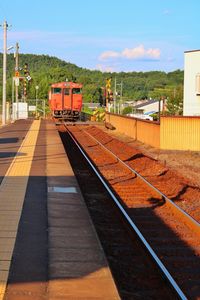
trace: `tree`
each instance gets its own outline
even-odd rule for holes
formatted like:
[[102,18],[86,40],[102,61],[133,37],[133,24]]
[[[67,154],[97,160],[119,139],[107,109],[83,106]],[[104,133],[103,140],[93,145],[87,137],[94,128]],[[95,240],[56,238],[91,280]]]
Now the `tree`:
[[169,97],[167,101],[167,108],[168,114],[173,115],[182,115],[183,113],[183,87],[184,86],[180,85],[176,87]]
[[123,115],[125,115],[133,112],[133,107],[132,107],[128,106],[130,107],[125,107],[122,112]]
[[[175,113],[181,111],[181,98],[179,95],[179,86],[183,86],[183,71],[177,70],[173,72],[167,73],[159,71],[143,72],[135,72],[105,73],[95,70],[94,71],[82,68],[68,62],[46,55],[19,54],[19,66],[23,67],[27,62],[32,80],[29,85],[28,98],[35,98],[35,86],[39,85],[39,94],[40,98],[47,99],[50,84],[68,79],[68,81],[76,81],[83,84],[83,92],[84,102],[89,102],[93,101],[102,103],[103,93],[101,87],[104,87],[106,82],[106,78],[116,78],[118,83],[123,81],[123,98],[130,100],[136,100],[148,98],[160,99],[163,96],[169,99],[169,111]],[[15,67],[15,61],[12,53],[7,55],[7,76],[8,80],[7,91],[7,95],[10,100],[12,93],[12,79]],[[0,52],[0,82],[3,82],[1,77],[2,71],[3,56]],[[2,99],[2,87],[0,84],[0,104]],[[111,89],[114,90],[114,80],[112,80]],[[176,97],[172,96],[176,90]],[[20,75],[23,75],[23,71],[20,71]],[[180,105],[174,104],[178,102]],[[180,107],[175,109],[175,106]]]

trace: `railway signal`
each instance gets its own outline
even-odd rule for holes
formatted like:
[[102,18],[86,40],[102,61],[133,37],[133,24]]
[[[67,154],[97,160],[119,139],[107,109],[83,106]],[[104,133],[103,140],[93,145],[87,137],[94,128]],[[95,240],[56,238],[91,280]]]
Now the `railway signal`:
[[109,100],[108,98],[109,103],[113,101],[113,92],[111,90],[109,93]]
[[24,78],[23,87],[23,92],[25,98],[27,95],[27,85],[26,78]]
[[106,81],[106,110],[108,110],[108,103],[110,103],[113,99],[113,94],[111,90],[111,82],[112,78],[107,78]]
[[30,82],[32,78],[31,77],[29,71],[28,64],[26,63],[25,62],[23,70],[24,72],[23,87],[23,95],[25,99],[27,95],[27,86],[28,82]]
[[28,76],[29,74],[28,68],[28,64],[26,62],[24,65],[24,76]]
[[30,75],[29,75],[26,77],[29,82],[31,79],[32,79]]
[[32,79],[30,75],[29,68],[28,70],[28,65],[29,64],[25,63],[24,68],[24,75],[29,82],[31,79]]
[[106,80],[106,89],[109,93],[111,90],[111,79],[113,78],[109,78],[107,79]]

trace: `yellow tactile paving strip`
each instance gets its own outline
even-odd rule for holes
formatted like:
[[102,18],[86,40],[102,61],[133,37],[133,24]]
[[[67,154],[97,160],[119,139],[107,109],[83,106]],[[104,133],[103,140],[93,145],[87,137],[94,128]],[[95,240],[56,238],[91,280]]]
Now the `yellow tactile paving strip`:
[[40,126],[40,121],[36,119],[33,123],[20,148],[17,155],[13,160],[0,186],[0,300],[3,300],[4,295],[6,288],[9,271],[10,264],[15,243],[16,236],[22,208],[23,204],[30,171],[34,153],[35,147]]

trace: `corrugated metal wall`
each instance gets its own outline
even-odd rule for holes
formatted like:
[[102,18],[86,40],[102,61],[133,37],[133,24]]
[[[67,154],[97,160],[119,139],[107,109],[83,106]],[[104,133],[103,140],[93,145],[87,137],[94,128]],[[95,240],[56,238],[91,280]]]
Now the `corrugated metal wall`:
[[200,151],[200,117],[187,117],[161,117],[160,128],[160,149],[177,150],[181,150]]
[[106,113],[106,122],[111,123],[116,129],[119,132],[127,135],[134,139],[152,146],[158,148],[160,147],[160,128],[159,124],[154,122],[136,119],[136,118],[122,116],[108,113]]

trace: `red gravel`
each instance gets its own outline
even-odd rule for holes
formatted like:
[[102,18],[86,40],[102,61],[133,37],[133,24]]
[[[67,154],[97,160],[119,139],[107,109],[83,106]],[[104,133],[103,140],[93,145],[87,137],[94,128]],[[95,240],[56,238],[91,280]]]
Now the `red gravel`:
[[[200,222],[200,183],[198,187],[196,182],[189,178],[194,178],[193,171],[194,168],[189,168],[185,169],[180,167],[175,168],[170,167],[170,163],[162,162],[151,157],[153,150],[147,151],[148,147],[143,145],[139,147],[138,143],[130,142],[130,138],[126,138],[118,136],[118,138],[122,138],[124,141],[116,139],[116,138],[112,131],[109,131],[109,134],[100,128],[93,126],[84,127],[88,132],[92,132],[96,139],[100,141],[106,140],[107,142],[106,147],[112,151],[140,174],[146,178],[151,183],[169,198],[176,202],[183,209],[199,222]],[[176,154],[171,162],[175,160],[180,163],[188,162],[189,158],[191,158],[198,160],[198,156],[190,153],[180,153]],[[170,157],[171,153],[167,155],[165,152],[165,158]],[[161,151],[155,150],[154,157],[156,153],[161,153]],[[140,151],[143,147],[144,152]],[[199,174],[200,172],[200,165],[199,167]]]

